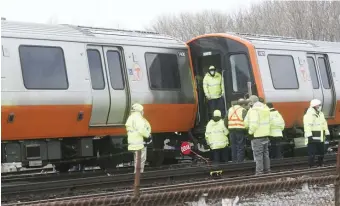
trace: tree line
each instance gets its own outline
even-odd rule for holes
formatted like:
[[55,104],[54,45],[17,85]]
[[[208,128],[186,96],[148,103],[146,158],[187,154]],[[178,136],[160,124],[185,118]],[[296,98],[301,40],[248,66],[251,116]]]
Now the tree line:
[[184,12],[177,15],[164,15],[157,17],[148,29],[163,34],[169,35],[180,39],[186,41],[198,35],[207,33],[228,32],[234,32],[258,34],[272,35],[292,37],[300,39],[306,39],[328,41],[340,41],[340,1],[265,1],[260,3],[252,5],[249,9],[242,9],[235,13],[230,14],[217,11],[207,10],[201,12],[193,13]]

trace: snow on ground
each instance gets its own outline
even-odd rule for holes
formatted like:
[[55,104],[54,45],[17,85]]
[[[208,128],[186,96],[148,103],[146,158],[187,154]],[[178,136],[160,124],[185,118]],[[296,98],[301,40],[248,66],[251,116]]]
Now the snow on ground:
[[286,206],[290,205],[299,206],[325,206],[329,205],[331,206],[335,205],[334,200],[334,185],[318,186],[304,184],[301,189],[294,189],[288,190],[272,193],[268,193],[256,194],[252,197],[240,197],[238,196],[233,199],[211,200],[206,199],[202,196],[198,202],[192,202],[185,205],[189,206],[269,206],[273,205],[278,206]]

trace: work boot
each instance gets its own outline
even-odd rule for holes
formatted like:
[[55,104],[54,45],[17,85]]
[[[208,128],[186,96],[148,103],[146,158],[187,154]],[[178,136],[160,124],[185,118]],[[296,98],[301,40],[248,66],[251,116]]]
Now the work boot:
[[323,167],[324,166],[323,161],[324,157],[323,156],[319,156],[318,159],[318,165],[319,167]]
[[312,168],[314,165],[314,156],[309,156],[308,158],[308,162],[309,168]]

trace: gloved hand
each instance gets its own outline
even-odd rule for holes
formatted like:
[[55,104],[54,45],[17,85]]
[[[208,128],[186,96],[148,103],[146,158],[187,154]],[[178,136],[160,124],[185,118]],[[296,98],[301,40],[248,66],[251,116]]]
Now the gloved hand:
[[152,143],[152,138],[151,133],[149,137],[145,139],[146,141],[145,140],[145,145],[148,145]]
[[146,145],[148,145],[152,143],[152,138],[148,138],[145,144]]

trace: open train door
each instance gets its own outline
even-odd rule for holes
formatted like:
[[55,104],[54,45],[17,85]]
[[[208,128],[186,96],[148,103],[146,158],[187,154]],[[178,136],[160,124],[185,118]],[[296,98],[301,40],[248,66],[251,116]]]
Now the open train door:
[[[200,36],[191,40],[187,43],[189,46],[193,65],[194,73],[197,83],[199,103],[198,117],[196,123],[196,127],[204,128],[209,120],[207,115],[208,111],[208,107],[203,90],[203,79],[210,65],[214,65],[218,72],[222,73],[225,90],[225,97],[224,95],[226,111],[230,108],[231,102],[240,98],[244,98],[250,92],[253,94],[257,95],[257,92],[251,65],[248,45],[246,45],[246,41],[227,34],[209,34]],[[251,82],[249,86],[247,82]]]

